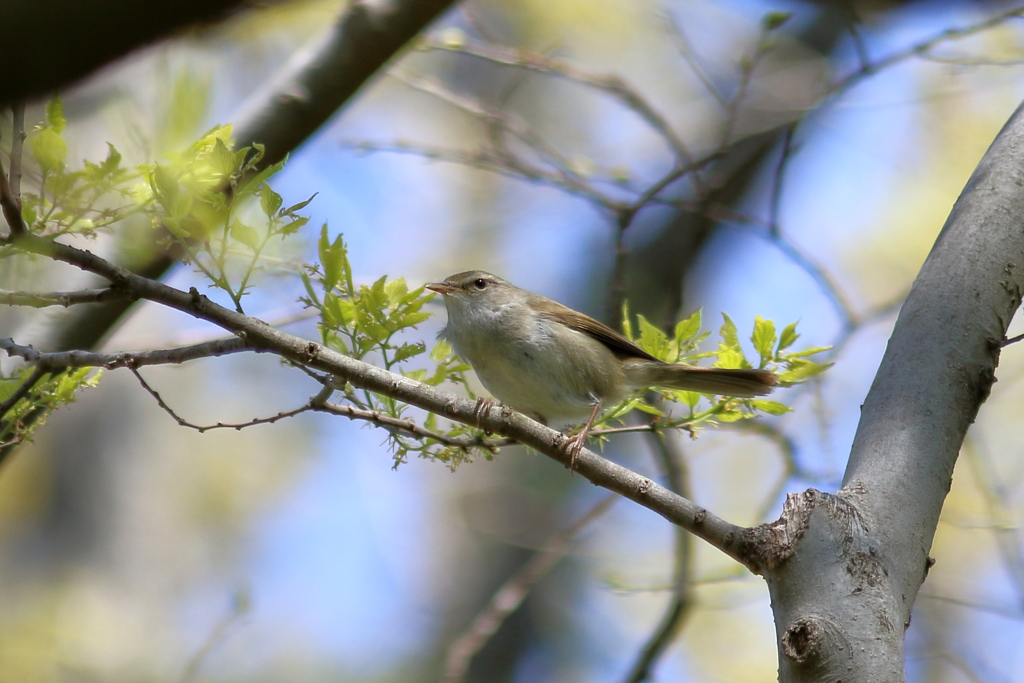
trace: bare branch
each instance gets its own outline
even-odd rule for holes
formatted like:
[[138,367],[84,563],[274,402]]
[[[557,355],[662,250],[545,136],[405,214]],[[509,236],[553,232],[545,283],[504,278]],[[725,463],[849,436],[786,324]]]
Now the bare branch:
[[12,114],[12,140],[10,154],[9,185],[11,194],[20,202],[21,184],[22,151],[26,135],[24,128],[25,101],[13,102],[11,106]]
[[261,143],[266,151],[260,165],[267,166],[277,162],[315,131],[409,41],[452,4],[452,0],[400,0],[384,3],[356,0],[346,4],[336,23],[318,44],[301,52],[269,83],[252,97],[235,120],[235,136],[240,146]]
[[[261,321],[219,306],[193,288],[188,293],[134,274],[91,253],[33,235],[21,235],[15,242],[19,248],[64,262],[98,275],[134,294],[215,324],[233,333],[254,350],[271,352],[293,362],[336,376],[352,385],[387,396],[448,418],[514,439],[567,466],[571,463],[567,449],[568,437],[506,407],[486,406],[482,411],[477,403],[344,355],[322,345],[275,329]],[[644,477],[612,462],[584,448],[575,459],[575,470],[593,483],[618,493],[648,508],[704,539],[755,572],[763,571],[772,560],[770,545],[764,540],[776,532],[759,528],[747,529],[727,522],[703,508]]]
[[75,305],[131,298],[127,292],[113,288],[109,288],[83,290],[71,292],[51,292],[41,293],[21,292],[0,290],[0,304],[40,308],[59,305],[66,308]]
[[[86,3],[75,0],[52,0],[46,3],[3,2],[3,20],[0,24],[0,63],[19,66],[0,69],[0,105],[48,94],[141,46],[193,24],[218,20],[245,3],[238,0],[182,0],[171,3],[139,3],[132,0],[96,0]],[[105,39],[95,40],[97,32],[102,32]]]
[[312,405],[313,410],[344,416],[352,419],[366,421],[390,431],[400,433],[418,439],[430,439],[446,445],[469,449],[478,448],[496,452],[501,448],[513,445],[517,443],[514,439],[486,439],[479,437],[455,437],[427,429],[417,424],[414,420],[398,418],[383,414],[379,411],[328,402],[319,402]]
[[498,589],[486,606],[476,617],[468,629],[452,642],[448,649],[442,681],[446,683],[462,683],[473,657],[497,630],[507,617],[519,607],[532,588],[567,554],[572,543],[584,528],[604,513],[619,497],[612,495],[604,498],[573,524],[553,536],[511,577]]
[[1024,7],[1016,7],[996,14],[986,20],[964,27],[945,30],[906,49],[874,62],[862,62],[861,68],[841,79],[831,88],[832,92],[844,91],[857,82],[896,64],[913,58],[926,57],[930,50],[942,43],[970,36],[1000,25],[1010,19],[1024,16]]
[[605,92],[633,111],[661,136],[681,165],[693,165],[692,157],[686,146],[676,134],[667,121],[649,102],[632,87],[617,76],[593,74],[555,59],[523,50],[512,49],[476,41],[470,41],[456,48],[434,40],[424,46],[429,49],[470,55],[496,64],[521,68],[563,78]]
[[223,423],[219,422],[213,425],[198,425],[190,422],[179,416],[145,380],[134,366],[128,365],[129,369],[135,376],[143,388],[155,399],[159,406],[175,420],[179,426],[190,428],[202,433],[216,429],[232,429],[238,431],[244,428],[262,424],[270,424],[314,409],[311,404],[307,404],[295,410],[281,412],[274,416],[265,418],[258,418],[242,423]]
[[82,351],[73,351],[46,353],[37,351],[29,346],[18,345],[10,339],[0,339],[0,350],[6,351],[9,356],[16,356],[47,369],[78,367],[101,367],[109,369],[123,367],[136,368],[150,365],[177,364],[201,358],[214,357],[246,351],[259,351],[251,347],[239,338],[228,338],[179,348],[150,351],[105,353]]

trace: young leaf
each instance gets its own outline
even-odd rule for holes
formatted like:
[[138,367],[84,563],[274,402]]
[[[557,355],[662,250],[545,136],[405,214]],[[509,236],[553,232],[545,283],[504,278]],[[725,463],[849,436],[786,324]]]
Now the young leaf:
[[776,334],[774,321],[769,320],[765,320],[758,316],[755,319],[754,329],[751,336],[751,340],[755,348],[761,357],[762,364],[773,357],[773,351],[776,341]]
[[57,95],[47,103],[46,110],[46,118],[48,125],[54,129],[57,134],[62,133],[66,125],[66,121],[61,98]]
[[755,399],[751,401],[751,403],[755,409],[774,415],[781,415],[792,411],[791,407],[772,401],[759,399]]
[[780,352],[785,349],[790,347],[798,339],[800,335],[796,333],[797,322],[795,322],[785,327],[779,340],[777,352]]
[[697,309],[692,315],[676,324],[674,332],[676,342],[684,343],[690,341],[700,330],[702,309]]
[[232,223],[230,227],[230,234],[232,238],[256,252],[259,248],[259,235],[256,229],[236,219]]
[[393,309],[399,307],[402,303],[404,298],[408,292],[408,286],[403,278],[397,278],[387,282],[384,288],[387,299],[388,306]]
[[63,168],[64,160],[67,154],[67,145],[55,128],[49,127],[43,129],[29,141],[33,156],[44,171],[54,171]]
[[739,350],[741,348],[739,343],[737,327],[728,315],[723,312],[724,321],[720,331],[722,341],[720,345],[727,348]]
[[665,360],[669,351],[668,339],[665,333],[661,330],[647,321],[641,314],[637,316],[640,332],[640,337],[637,343],[641,348],[657,358]]
[[799,358],[788,361],[789,368],[779,373],[779,378],[782,382],[791,383],[810,378],[823,372],[834,364],[831,363],[827,364],[819,364],[802,358]]

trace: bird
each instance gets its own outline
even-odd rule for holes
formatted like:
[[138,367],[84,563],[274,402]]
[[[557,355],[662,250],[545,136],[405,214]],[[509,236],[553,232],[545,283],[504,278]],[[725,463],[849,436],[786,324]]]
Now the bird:
[[712,368],[668,363],[658,359],[603,323],[546,297],[519,288],[504,279],[481,270],[469,270],[426,285],[427,289],[442,294],[449,320],[437,336],[451,344],[456,354],[471,365],[483,385],[497,401],[550,426],[585,423],[583,429],[567,444],[571,471],[595,419],[601,411],[646,388],[659,387],[750,399],[770,393],[778,383],[778,376],[769,370]]

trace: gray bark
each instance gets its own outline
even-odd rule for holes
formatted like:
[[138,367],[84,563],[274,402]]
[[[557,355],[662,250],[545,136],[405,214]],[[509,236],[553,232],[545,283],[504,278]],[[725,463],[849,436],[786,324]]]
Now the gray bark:
[[928,555],[944,499],[950,488],[954,466],[967,430],[989,392],[1006,330],[1021,300],[1024,271],[1024,105],[1016,111],[979,164],[954,207],[903,306],[880,367],[864,405],[842,489],[834,496],[811,491],[789,498],[782,520],[773,525],[785,529],[788,557],[765,571],[775,613],[780,657],[780,680],[785,683],[810,681],[883,682],[904,680],[904,636],[914,600],[932,561]]

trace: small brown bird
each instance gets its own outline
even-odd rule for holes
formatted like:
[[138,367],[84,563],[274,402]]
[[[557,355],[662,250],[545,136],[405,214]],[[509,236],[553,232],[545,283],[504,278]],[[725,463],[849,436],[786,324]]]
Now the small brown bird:
[[438,336],[448,341],[458,355],[472,365],[484,387],[499,401],[547,424],[564,425],[587,420],[585,427],[568,447],[573,463],[593,422],[602,409],[613,406],[631,394],[651,386],[746,398],[770,394],[779,377],[768,370],[708,368],[666,363],[644,351],[623,336],[594,319],[547,298],[515,287],[509,282],[483,271],[465,271],[426,286],[444,296],[449,322]]

